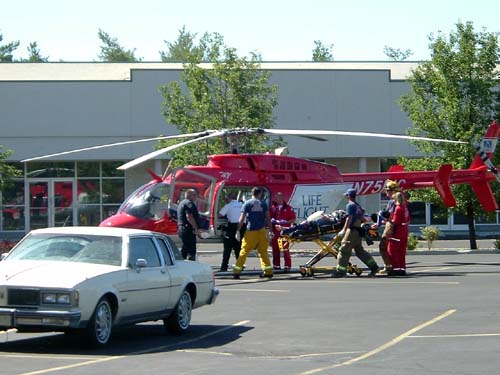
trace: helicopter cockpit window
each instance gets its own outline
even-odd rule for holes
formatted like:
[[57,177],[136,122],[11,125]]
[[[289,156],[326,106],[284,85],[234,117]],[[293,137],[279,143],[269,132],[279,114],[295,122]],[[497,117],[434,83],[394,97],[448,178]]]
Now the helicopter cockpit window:
[[169,199],[168,198],[168,185],[164,183],[154,183],[144,188],[144,186],[135,191],[126,202],[124,202],[120,210],[139,218],[158,220],[162,218],[167,208]]

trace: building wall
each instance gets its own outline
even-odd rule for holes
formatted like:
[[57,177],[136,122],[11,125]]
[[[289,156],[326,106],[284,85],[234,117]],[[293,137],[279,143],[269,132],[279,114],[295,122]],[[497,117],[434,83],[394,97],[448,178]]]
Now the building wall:
[[[159,91],[159,86],[181,78],[182,64],[148,63],[121,64],[107,63],[1,63],[0,71],[0,145],[15,152],[7,161],[16,162],[26,158],[63,151],[129,140],[176,134],[176,129],[168,125],[161,111],[162,96]],[[260,68],[271,71],[270,83],[278,85],[278,105],[274,111],[277,129],[307,129],[357,131],[402,134],[412,125],[398,104],[398,99],[410,88],[405,80],[416,64],[401,62],[377,63],[263,63]],[[342,172],[370,172],[379,170],[380,159],[418,155],[413,147],[408,141],[339,136],[331,138],[328,142],[319,142],[298,137],[285,137],[291,156],[322,160],[337,165]],[[127,161],[152,151],[156,142],[148,142],[54,157],[49,161]],[[144,168],[148,168],[161,175],[167,160],[153,160],[125,172],[125,197],[150,178]],[[370,213],[379,210],[379,196],[360,197],[360,201]]]
[[[1,144],[15,152],[9,160],[17,160],[54,152],[146,137],[175,134],[175,128],[168,126],[161,112],[162,97],[158,90],[160,85],[179,79],[181,70],[178,64],[121,64],[85,63],[81,64],[50,63],[46,64],[0,64]],[[272,72],[271,83],[279,86],[279,105],[275,108],[276,128],[350,130],[380,132],[403,133],[410,124],[395,101],[407,88],[406,82],[391,79],[391,63],[385,64],[385,69],[380,70],[379,64],[361,69],[355,64],[338,69],[336,63],[300,65],[288,64],[285,68],[273,69],[273,63],[264,65]],[[414,149],[405,141],[378,140],[374,143],[364,138],[340,137],[324,143],[288,136],[289,148],[293,156],[316,158],[337,157],[386,157],[398,154],[413,155]],[[107,160],[129,160],[152,150],[153,143],[120,147],[64,156],[51,160]]]

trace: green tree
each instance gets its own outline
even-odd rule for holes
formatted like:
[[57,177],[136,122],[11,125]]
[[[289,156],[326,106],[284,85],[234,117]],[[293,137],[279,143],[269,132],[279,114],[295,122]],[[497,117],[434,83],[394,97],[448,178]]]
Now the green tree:
[[330,46],[325,46],[320,40],[316,40],[314,41],[315,47],[312,52],[313,53],[312,60],[315,62],[327,62],[332,61],[334,60],[332,51],[333,47],[333,44],[328,45]]
[[[251,128],[253,127],[270,128],[274,125],[273,109],[277,102],[277,86],[268,84],[270,73],[259,69],[259,60],[257,55],[251,55],[250,59],[238,57],[235,49],[224,45],[222,36],[218,34],[205,34],[199,44],[192,47],[197,53],[190,56],[192,60],[184,66],[180,82],[174,81],[159,87],[163,97],[162,110],[168,123],[176,127],[181,134],[196,132],[208,129],[227,129],[239,127]],[[187,145],[172,152],[173,161],[172,165],[199,165],[206,164],[206,155],[226,152],[223,139],[213,139],[202,144]],[[280,142],[270,142],[266,137],[244,137],[246,143],[242,146],[245,152],[255,152],[267,150],[270,145],[277,146]],[[211,61],[211,64],[199,65],[202,60]],[[169,142],[161,142],[160,147],[165,147]]]
[[119,44],[118,39],[112,37],[101,29],[98,29],[98,36],[102,44],[100,48],[101,48],[101,52],[98,58],[102,61],[109,62],[137,62],[143,59],[135,57],[135,49],[131,50],[127,50]]
[[[468,145],[434,144],[423,142],[416,143],[417,149],[424,154],[424,158],[399,160],[410,170],[419,170],[436,169],[445,161],[451,163],[455,169],[468,167],[475,154],[474,144],[479,143],[487,127],[494,118],[499,118],[500,110],[500,93],[498,86],[500,76],[496,67],[500,51],[497,33],[475,32],[471,22],[456,24],[456,30],[451,32],[448,38],[444,34],[430,35],[431,59],[418,65],[409,79],[410,92],[401,97],[400,102],[402,109],[407,112],[414,125],[409,132],[413,135],[423,135],[435,138],[442,138],[466,141]],[[470,244],[471,249],[477,249],[474,220],[480,211],[476,196],[466,184],[452,187],[458,203],[453,211],[465,214],[468,221]],[[412,199],[438,203],[440,201],[434,189],[412,191]],[[492,186],[498,190],[497,183]],[[497,153],[495,163],[499,159]]]
[[41,54],[36,42],[32,42],[27,49],[29,54],[29,55],[28,59],[24,59],[21,61],[25,62],[36,63],[48,62],[48,57],[43,57]]
[[[0,44],[0,62],[13,62],[13,57],[12,53],[19,47],[20,43],[19,41],[16,41],[3,45]],[[2,42],[3,38],[3,34],[0,34],[0,42]]]
[[162,62],[188,62],[193,60],[202,61],[204,56],[203,44],[196,45],[196,38],[197,34],[186,31],[185,25],[183,28],[179,30],[179,34],[175,42],[171,42],[165,41],[167,47],[167,51],[160,51],[160,54]]
[[1,151],[4,146],[0,145],[0,190],[4,190],[6,186],[9,182],[11,178],[20,175],[20,171],[13,166],[4,161],[13,153],[9,150],[5,151]]
[[409,57],[413,55],[413,54],[412,50],[408,49],[407,48],[404,52],[400,49],[396,49],[388,46],[384,46],[384,53],[390,60],[395,61],[404,61],[408,59]]

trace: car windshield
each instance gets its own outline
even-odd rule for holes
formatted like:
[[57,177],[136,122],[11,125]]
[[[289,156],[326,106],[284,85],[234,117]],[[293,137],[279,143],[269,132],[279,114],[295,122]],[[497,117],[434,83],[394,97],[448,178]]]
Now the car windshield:
[[5,260],[39,260],[88,263],[120,266],[122,262],[122,241],[121,237],[90,235],[64,234],[32,233],[17,245],[8,256]]

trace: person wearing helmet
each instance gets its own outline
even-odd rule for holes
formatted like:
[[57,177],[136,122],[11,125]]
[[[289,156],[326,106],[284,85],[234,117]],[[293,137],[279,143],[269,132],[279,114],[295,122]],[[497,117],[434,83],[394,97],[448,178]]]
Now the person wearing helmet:
[[400,185],[395,181],[387,180],[384,185],[384,189],[388,199],[385,210],[379,212],[377,223],[372,227],[378,227],[383,224],[385,224],[379,245],[379,251],[384,263],[384,268],[378,272],[382,275],[387,275],[391,273],[393,269],[390,257],[387,250],[389,239],[392,235],[392,225],[389,219],[394,212],[395,204],[393,196],[396,192],[400,191]]
[[391,276],[406,276],[406,252],[408,237],[408,225],[410,221],[410,215],[406,198],[403,192],[399,191],[394,194],[394,199],[395,205],[394,210],[389,220],[392,228],[392,234],[389,240],[387,250],[389,257],[390,257],[393,269],[388,275]]
[[362,242],[361,225],[365,220],[365,210],[356,201],[356,189],[348,189],[344,194],[348,200],[346,207],[347,218],[342,229],[338,235],[342,237],[341,245],[338,252],[336,269],[332,272],[332,277],[337,278],[347,276],[347,271],[350,257],[354,249],[357,256],[371,271],[369,276],[375,276],[379,269],[378,265],[371,255],[363,247]]

